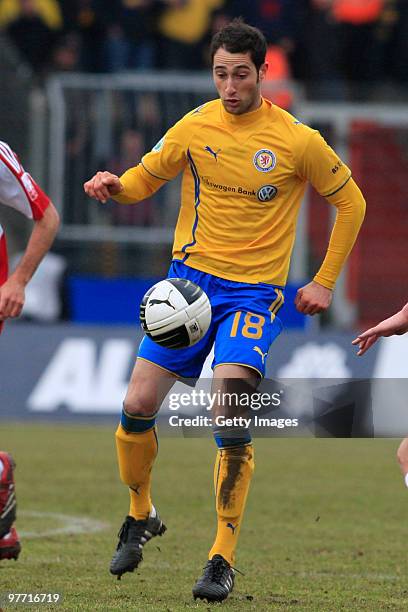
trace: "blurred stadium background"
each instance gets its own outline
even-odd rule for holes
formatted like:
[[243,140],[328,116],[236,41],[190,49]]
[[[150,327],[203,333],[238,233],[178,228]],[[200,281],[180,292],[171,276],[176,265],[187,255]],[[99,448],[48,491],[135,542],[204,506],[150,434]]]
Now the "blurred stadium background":
[[[169,126],[190,109],[215,95],[209,71],[208,47],[211,34],[232,17],[240,15],[263,30],[268,39],[271,70],[263,94],[291,111],[302,121],[318,128],[349,165],[368,202],[367,216],[357,244],[336,289],[334,303],[328,314],[315,319],[301,317],[292,306],[296,289],[312,277],[324,255],[335,213],[311,188],[307,193],[300,218],[283,316],[286,330],[272,350],[268,374],[292,377],[399,377],[407,374],[403,357],[408,340],[403,338],[376,345],[364,359],[357,359],[348,344],[354,332],[398,310],[407,300],[408,270],[406,263],[408,189],[406,179],[408,167],[408,4],[400,0],[259,0],[255,2],[219,0],[71,0],[0,0],[1,138],[12,145],[37,181],[47,190],[62,215],[62,227],[53,249],[29,287],[23,323],[8,325],[1,342],[8,357],[2,371],[9,372],[7,387],[28,390],[24,397],[8,396],[4,404],[29,411],[31,390],[59,351],[69,350],[75,338],[89,347],[89,371],[112,361],[121,353],[118,380],[126,380],[140,336],[138,328],[138,302],[148,286],[166,274],[178,204],[179,185],[176,180],[148,201],[135,206],[98,205],[84,196],[82,184],[100,168],[120,173],[135,162],[158,141]],[[12,254],[23,249],[29,226],[17,215],[1,210]],[[21,351],[28,352],[35,343],[38,359],[24,375],[33,382],[15,385]],[[118,397],[112,393],[110,411],[117,413]],[[90,404],[81,411],[92,413],[99,410]]]
[[[21,320],[7,325],[0,341],[0,446],[18,451],[27,470],[31,462],[24,454],[24,431],[9,426],[14,421],[116,422],[141,333],[138,327],[138,305],[147,287],[166,274],[178,204],[177,180],[137,207],[100,206],[84,197],[82,185],[96,170],[107,169],[119,173],[132,165],[159,140],[168,127],[190,109],[215,96],[209,72],[208,47],[212,32],[238,14],[262,29],[268,39],[271,70],[263,94],[291,111],[298,119],[318,129],[349,165],[367,200],[367,216],[357,244],[336,289],[334,303],[328,315],[308,320],[296,312],[292,302],[297,288],[312,278],[324,254],[335,212],[310,188],[301,211],[285,306],[281,315],[286,329],[270,352],[268,375],[292,378],[407,378],[408,336],[380,342],[362,359],[357,359],[349,343],[357,331],[397,311],[408,299],[407,239],[408,235],[408,2],[399,0],[0,0],[0,139],[9,143],[61,212],[62,226],[58,239],[27,290],[27,303]],[[408,420],[402,402],[390,403],[384,388],[374,411],[375,435],[401,435],[408,431]],[[11,254],[17,256],[24,247],[30,226],[16,214],[0,210]],[[28,496],[28,480],[22,496],[29,508],[47,510],[42,503]],[[375,609],[359,601],[354,608],[322,604],[308,609]],[[328,447],[315,453],[310,469],[322,463]],[[388,457],[392,447],[381,445],[379,457]],[[278,609],[278,602],[261,603],[261,609]],[[366,446],[365,457],[375,457],[375,448]],[[76,434],[64,441],[67,455]],[[84,502],[77,512],[93,514]],[[47,430],[32,430],[45,441]],[[51,495],[51,509],[62,511]],[[85,480],[75,483],[85,493]],[[58,478],[51,478],[50,485],[58,488]],[[393,472],[383,471],[381,483]],[[163,609],[147,603],[144,609]],[[116,496],[120,488],[110,483]]]

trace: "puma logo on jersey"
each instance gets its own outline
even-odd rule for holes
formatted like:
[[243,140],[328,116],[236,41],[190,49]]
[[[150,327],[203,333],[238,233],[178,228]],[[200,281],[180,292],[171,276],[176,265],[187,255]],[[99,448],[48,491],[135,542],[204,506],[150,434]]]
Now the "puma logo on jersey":
[[210,148],[212,147],[207,146],[203,149],[208,152],[213,156],[216,161],[218,161],[217,157],[221,149],[219,149],[215,152]]
[[267,353],[263,353],[261,349],[257,346],[253,347],[253,350],[258,353],[261,357],[262,361],[262,364],[264,364]]

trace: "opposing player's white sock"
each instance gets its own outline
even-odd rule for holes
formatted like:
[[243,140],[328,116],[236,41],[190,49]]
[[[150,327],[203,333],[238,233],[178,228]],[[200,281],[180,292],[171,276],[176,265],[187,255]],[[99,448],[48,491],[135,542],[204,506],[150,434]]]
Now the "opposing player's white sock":
[[408,473],[407,473],[404,478],[406,486],[408,487]]
[[4,466],[3,462],[2,461],[1,459],[0,461],[0,479],[1,477],[3,472]]

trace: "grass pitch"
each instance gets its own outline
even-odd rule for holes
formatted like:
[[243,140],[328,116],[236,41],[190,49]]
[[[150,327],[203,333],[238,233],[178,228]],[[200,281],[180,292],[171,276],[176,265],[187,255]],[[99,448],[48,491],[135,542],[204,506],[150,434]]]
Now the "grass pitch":
[[[0,592],[37,593],[63,593],[63,601],[59,606],[29,605],[29,610],[104,610],[162,611],[213,610],[219,606],[193,601],[191,589],[203,566],[215,532],[212,469],[215,452],[212,441],[207,439],[161,439],[159,456],[154,470],[154,501],[169,530],[162,538],[156,538],[145,547],[145,561],[135,573],[124,575],[120,582],[109,574],[108,567],[117,540],[116,535],[128,508],[128,493],[118,480],[112,427],[1,425],[0,447],[11,452],[17,461],[16,484],[19,514],[16,528],[22,533],[23,550],[18,561],[1,561],[0,566]],[[398,441],[381,439],[374,440],[304,439],[255,440],[256,467],[238,550],[237,566],[246,576],[237,575],[235,591],[222,606],[224,610],[267,611],[368,611],[408,609],[408,588],[406,573],[408,495],[394,459]],[[91,520],[91,525],[102,523],[100,531],[92,532],[82,523],[85,533],[69,533],[81,526],[73,516]]]

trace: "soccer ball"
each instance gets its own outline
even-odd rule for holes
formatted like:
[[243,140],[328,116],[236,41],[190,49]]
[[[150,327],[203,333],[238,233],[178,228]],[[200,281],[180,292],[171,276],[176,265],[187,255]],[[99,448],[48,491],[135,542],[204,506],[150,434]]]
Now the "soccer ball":
[[207,295],[200,287],[191,281],[181,278],[170,278],[157,283],[147,291],[140,305],[140,322],[147,336],[160,345],[171,349],[184,348],[195,345],[206,334],[211,322],[211,306]]

